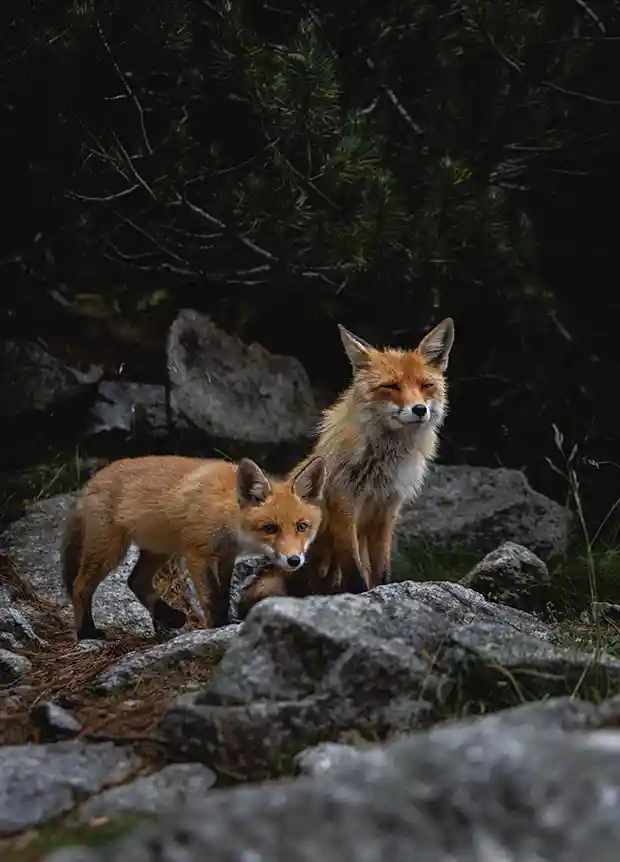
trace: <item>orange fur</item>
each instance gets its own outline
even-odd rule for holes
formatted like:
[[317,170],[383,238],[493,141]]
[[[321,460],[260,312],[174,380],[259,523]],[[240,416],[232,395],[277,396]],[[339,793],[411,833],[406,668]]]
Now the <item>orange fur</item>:
[[98,585],[122,561],[132,541],[140,548],[140,555],[128,581],[131,590],[152,615],[154,625],[177,628],[185,623],[185,614],[174,609],[157,596],[152,583],[156,573],[173,555],[184,557],[209,626],[227,623],[230,579],[235,562],[245,556],[266,556],[279,570],[300,567],[320,525],[325,466],[321,458],[313,459],[284,481],[267,477],[255,463],[246,458],[237,465],[221,460],[207,460],[168,456],[148,456],[116,461],[95,474],[78,495],[67,524],[63,549],[64,581],[74,604],[77,638],[105,636],[95,627],[92,615],[92,597]]
[[[349,592],[359,592],[387,581],[389,573],[394,527],[403,503],[414,498],[421,489],[428,464],[436,457],[439,431],[448,410],[448,389],[445,374],[454,337],[454,323],[448,317],[426,335],[415,349],[375,348],[340,327],[343,343],[353,368],[352,382],[335,404],[325,411],[319,426],[319,436],[310,456],[294,469],[299,469],[318,455],[325,460],[327,471],[321,529],[311,549],[307,565],[294,578],[295,583],[302,577],[308,580],[307,592],[332,593],[339,587]],[[244,589],[244,611],[249,610],[251,596],[261,597],[266,591],[257,583]],[[265,574],[275,582],[293,582],[268,570]]]

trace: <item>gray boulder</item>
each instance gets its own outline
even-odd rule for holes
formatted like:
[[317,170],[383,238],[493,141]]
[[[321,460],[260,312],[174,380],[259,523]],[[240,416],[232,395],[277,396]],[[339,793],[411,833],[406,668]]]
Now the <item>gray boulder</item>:
[[80,806],[68,821],[86,823],[93,818],[114,816],[123,813],[131,812],[149,815],[162,815],[202,798],[206,798],[206,794],[217,780],[215,774],[202,764],[177,763],[168,765],[159,771],[148,775],[141,776],[125,784],[109,788],[98,794],[93,796]]
[[98,387],[97,398],[91,409],[91,421],[87,432],[92,435],[111,432],[121,432],[133,434],[151,434],[157,437],[169,432],[165,404],[165,389],[163,385],[118,381],[102,381]]
[[183,695],[170,705],[162,719],[160,728],[172,747],[233,777],[260,780],[293,771],[296,754],[318,743],[384,739],[466,711],[491,712],[526,701],[569,694],[580,684],[583,691],[607,691],[620,681],[620,661],[605,654],[598,657],[552,644],[553,630],[527,613],[486,601],[474,592],[454,584],[414,584],[409,582],[381,587],[360,596],[347,595],[302,599],[266,599],[251,611],[236,640],[215,670],[210,684],[201,692]]
[[177,667],[188,661],[198,659],[215,663],[220,660],[230,645],[236,640],[239,626],[231,625],[213,629],[203,629],[183,633],[162,644],[143,650],[139,650],[128,653],[116,663],[108,667],[92,684],[93,690],[99,694],[117,691],[137,682],[140,677],[160,675],[164,671]]
[[381,862],[388,859],[399,862],[447,862],[498,862],[502,860],[549,862],[616,862],[620,843],[620,824],[616,801],[620,794],[620,732],[574,733],[476,722],[407,735],[385,747],[373,747],[355,759],[343,760],[327,773],[256,787],[217,791],[153,825],[141,826],[130,835],[100,849],[63,851],[47,858],[45,862],[166,862],[183,859],[192,862],[212,858],[222,862],[267,859],[271,862]]
[[208,318],[191,309],[180,311],[170,330],[168,342],[168,368],[171,384],[171,405],[176,414],[216,438],[251,444],[281,444],[307,440],[313,433],[318,414],[318,408],[307,374],[296,358],[271,354],[257,343],[248,345],[220,329]]
[[[63,530],[73,498],[72,494],[60,494],[46,499],[30,507],[26,515],[10,525],[0,537],[0,546],[9,555],[16,577],[30,589],[35,598],[40,598],[53,605],[59,618],[73,625],[73,611],[61,575],[60,550]],[[114,629],[137,635],[153,636],[153,629],[150,616],[127,587],[128,575],[137,557],[137,551],[132,548],[123,564],[99,586],[95,594],[93,605],[94,618],[102,629]],[[35,622],[38,613],[35,607],[31,605],[31,613]]]
[[421,494],[402,514],[397,526],[398,554],[406,560],[420,550],[441,551],[467,550],[472,552],[487,554],[506,541],[526,546],[534,553],[544,557],[563,548],[567,542],[573,518],[569,510],[531,488],[524,474],[517,470],[471,466],[433,465],[430,469]]
[[60,742],[41,745],[0,746],[0,837],[39,825],[72,809],[81,797],[85,798],[109,785],[130,779],[142,763],[132,752],[130,748],[106,743],[91,745],[75,742]]
[[12,419],[34,414],[48,412],[93,388],[101,377],[101,369],[93,367],[86,373],[70,369],[35,342],[23,342],[9,339],[0,350],[0,403],[3,415]]

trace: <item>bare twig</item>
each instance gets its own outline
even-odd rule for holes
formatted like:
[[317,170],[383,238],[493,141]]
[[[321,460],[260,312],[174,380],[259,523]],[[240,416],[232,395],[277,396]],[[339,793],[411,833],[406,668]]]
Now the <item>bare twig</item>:
[[590,6],[583,0],[575,0],[576,3],[583,9],[586,14],[595,24],[603,35],[606,35],[606,29],[602,21],[596,14]]
[[203,209],[192,203],[186,198],[182,198],[179,194],[178,199],[178,203],[185,203],[189,209],[199,215],[210,223],[224,230],[226,229],[226,225],[220,220],[210,214]]
[[96,196],[89,196],[74,192],[68,192],[66,196],[72,198],[84,201],[93,202],[105,202],[118,199],[126,196],[130,194],[138,188],[139,188],[139,184],[137,183],[132,186],[120,192],[98,197]]
[[152,258],[158,254],[158,251],[151,251],[134,254],[128,254],[121,251],[115,244],[108,240],[108,245],[118,256],[120,258],[128,262],[132,262],[148,258]]
[[[549,81],[542,80],[537,83],[541,86],[569,96],[609,106],[620,105],[620,100],[612,100],[575,91]],[[506,54],[498,45],[493,37],[487,29],[481,18],[477,18],[476,23],[482,34],[502,60],[519,74],[523,74],[524,70],[523,64]],[[579,0],[575,0],[581,5],[586,6]]]
[[149,265],[140,265],[125,257],[114,247],[117,258],[102,251],[102,256],[115,263],[118,263],[120,259],[130,263],[134,269],[144,272],[169,272],[181,276],[185,278],[196,279],[200,276],[200,272],[193,269],[185,269],[164,261],[157,264]]
[[[244,236],[236,230],[231,230],[239,241],[257,254],[273,262],[278,262],[278,258],[267,250],[259,246],[247,237]],[[225,223],[213,216],[202,208],[186,199],[179,196],[179,200],[187,205],[189,209],[210,223],[224,230],[228,229]]]
[[136,179],[155,201],[157,197],[151,188],[137,170],[133,162],[133,160],[124,147],[117,135],[114,135],[117,144],[131,171]]
[[277,262],[278,258],[268,251],[259,246],[248,238],[240,234],[237,234],[238,240],[251,250],[265,258],[273,262]]
[[147,231],[138,225],[131,219],[116,211],[115,215],[147,239],[154,245],[167,255],[187,267],[191,266],[189,262],[164,245]]
[[541,85],[548,88],[566,95],[604,105],[613,106],[620,105],[620,100],[612,100],[575,91],[547,81],[541,81]]
[[101,39],[114,67],[116,72],[124,87],[128,96],[132,99],[138,112],[143,139],[147,150],[149,154],[153,154],[153,150],[150,143],[146,130],[143,107],[130,86],[125,76],[119,66],[114,56],[110,46],[102,30],[99,20],[97,20],[96,25]]
[[[380,88],[385,92],[392,103],[403,118],[416,134],[423,134],[423,130],[415,121],[391,88],[385,84],[380,84]],[[367,65],[374,71],[376,67],[374,61],[370,58],[366,58]],[[369,112],[367,108],[365,112]]]

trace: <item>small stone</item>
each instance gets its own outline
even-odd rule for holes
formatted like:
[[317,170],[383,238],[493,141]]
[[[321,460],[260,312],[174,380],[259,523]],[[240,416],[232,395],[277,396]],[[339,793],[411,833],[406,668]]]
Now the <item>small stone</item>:
[[13,602],[4,607],[0,607],[0,647],[11,649],[26,647],[30,649],[43,646],[47,643],[38,636],[20,608]]
[[32,666],[31,662],[25,657],[9,651],[5,649],[0,649],[0,683],[7,683],[15,680],[22,676],[30,670]]
[[506,542],[485,556],[459,583],[480,593],[489,600],[530,612],[544,612],[549,598],[550,578],[548,569],[545,563],[527,548],[513,542]]
[[364,749],[348,745],[336,743],[323,743],[300,752],[294,759],[295,770],[298,775],[322,775],[342,763],[353,762],[363,756]]
[[39,730],[39,742],[48,742],[71,738],[78,735],[82,729],[81,723],[67,710],[52,702],[46,701],[38,703],[31,711],[30,716],[33,723]]

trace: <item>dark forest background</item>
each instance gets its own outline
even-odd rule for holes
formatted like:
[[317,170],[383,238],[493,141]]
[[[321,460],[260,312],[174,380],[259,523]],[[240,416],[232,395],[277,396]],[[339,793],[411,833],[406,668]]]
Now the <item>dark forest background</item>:
[[[480,2],[435,0],[373,3],[132,0],[5,2],[0,7],[0,163],[3,215],[0,236],[1,335],[39,338],[74,362],[103,362],[107,375],[153,383],[163,381],[165,331],[181,306],[206,311],[224,328],[273,351],[297,355],[313,379],[334,392],[348,381],[349,369],[338,337],[337,322],[376,344],[416,345],[423,332],[447,314],[456,318],[457,336],[451,365],[452,409],[444,438],[442,461],[524,468],[534,487],[562,500],[568,488],[545,459],[562,462],[554,443],[553,424],[563,431],[568,451],[577,443],[576,466],[591,518],[600,518],[618,496],[617,448],[620,423],[617,260],[620,177],[620,5],[616,2]],[[4,448],[3,463],[20,464],[19,450]]]

